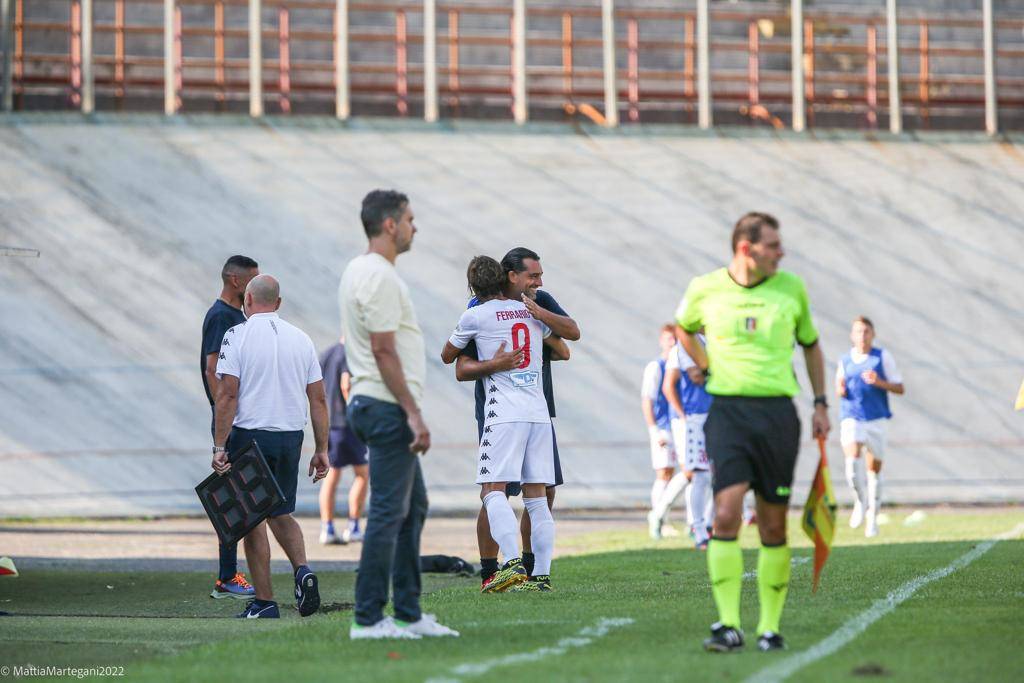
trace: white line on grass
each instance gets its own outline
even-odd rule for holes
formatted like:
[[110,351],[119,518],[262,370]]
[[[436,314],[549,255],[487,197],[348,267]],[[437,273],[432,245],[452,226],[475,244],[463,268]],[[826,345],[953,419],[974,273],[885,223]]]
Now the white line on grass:
[[473,677],[482,675],[496,668],[520,664],[532,663],[546,657],[563,655],[571,649],[587,646],[595,640],[608,634],[612,629],[633,624],[634,620],[630,618],[601,618],[595,625],[584,628],[575,635],[561,639],[553,646],[543,647],[533,651],[513,654],[473,663],[467,663],[455,666],[447,676],[427,679],[426,683],[457,683],[461,677]]
[[773,683],[784,680],[802,668],[834,653],[852,641],[874,623],[911,597],[920,589],[928,584],[945,577],[969,565],[985,554],[1000,541],[1016,537],[1024,533],[1024,523],[1013,529],[981,543],[946,566],[911,580],[888,594],[886,598],[875,601],[870,607],[845,623],[830,635],[808,649],[783,660],[756,673],[747,679],[745,683]]

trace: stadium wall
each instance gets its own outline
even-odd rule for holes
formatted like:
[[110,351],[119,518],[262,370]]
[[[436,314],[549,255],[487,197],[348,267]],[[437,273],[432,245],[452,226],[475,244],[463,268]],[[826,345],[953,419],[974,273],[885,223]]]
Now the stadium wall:
[[[547,287],[580,323],[583,333],[570,362],[556,365],[557,428],[566,476],[561,506],[643,506],[652,476],[638,396],[642,367],[656,352],[657,327],[669,319],[690,277],[726,262],[731,224],[747,209],[769,210],[782,220],[787,268],[806,278],[832,376],[853,316],[864,313],[876,321],[880,343],[893,351],[906,377],[907,396],[894,398],[885,496],[891,502],[1019,502],[1024,496],[1024,419],[1011,406],[1024,369],[1024,313],[1019,290],[1024,268],[1015,254],[1024,234],[1024,161],[1020,139],[993,142],[967,136],[865,137],[858,134],[820,134],[810,137],[721,129],[705,136],[688,129],[639,127],[616,133],[581,127],[474,123],[431,127],[390,120],[361,120],[344,127],[323,119],[269,118],[259,123],[228,117],[101,117],[87,123],[76,117],[18,115],[0,120],[0,245],[40,249],[39,258],[0,257],[0,516],[125,515],[201,513],[192,487],[209,472],[209,409],[202,391],[198,364],[201,318],[219,291],[219,267],[232,253],[247,253],[283,282],[283,317],[301,326],[322,349],[338,336],[337,282],[345,262],[365,248],[357,214],[361,196],[374,187],[398,187],[412,196],[419,229],[413,250],[398,263],[412,290],[428,345],[427,417],[436,444],[424,460],[434,510],[469,510],[479,505],[472,477],[475,432],[470,384],[459,384],[437,356],[466,301],[465,266],[471,256],[526,245],[541,253]],[[817,456],[808,440],[800,458],[796,499],[802,501]],[[847,500],[836,431],[831,443],[832,471],[841,501]],[[300,510],[314,510],[315,488],[300,484]],[[806,391],[796,400],[807,425],[810,397]],[[796,374],[807,387],[801,360]]]

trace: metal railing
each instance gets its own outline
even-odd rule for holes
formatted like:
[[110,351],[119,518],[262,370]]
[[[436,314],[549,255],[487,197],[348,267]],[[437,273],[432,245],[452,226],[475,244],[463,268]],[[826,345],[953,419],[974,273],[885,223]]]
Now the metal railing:
[[716,121],[763,123],[777,128],[833,125],[902,130],[906,118],[914,128],[982,127],[995,134],[1002,115],[1004,127],[1024,128],[1024,17],[993,17],[989,0],[980,16],[899,15],[893,0],[885,13],[805,11],[801,0],[792,0],[789,12],[711,9],[707,0],[695,0],[689,9],[615,8],[612,0],[595,0],[593,7],[528,6],[524,0],[488,4],[325,0],[0,0],[0,16],[6,16],[0,48],[3,54],[2,110],[64,107],[90,111],[162,107],[165,112],[247,109],[253,116],[300,111],[331,113],[344,120],[356,112],[426,117],[509,116],[521,123],[533,117],[581,115],[608,126],[627,122],[669,121],[709,126]]

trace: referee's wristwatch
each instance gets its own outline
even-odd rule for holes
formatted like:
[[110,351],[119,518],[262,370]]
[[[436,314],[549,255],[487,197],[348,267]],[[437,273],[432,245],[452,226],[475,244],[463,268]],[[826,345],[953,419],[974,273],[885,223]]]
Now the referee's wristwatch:
[[226,452],[226,448],[222,446],[216,446],[216,445],[212,447],[212,453],[214,456],[218,454],[216,453],[222,452]]
[[816,409],[819,405],[827,409],[829,407],[825,395],[818,395],[814,397],[813,405]]

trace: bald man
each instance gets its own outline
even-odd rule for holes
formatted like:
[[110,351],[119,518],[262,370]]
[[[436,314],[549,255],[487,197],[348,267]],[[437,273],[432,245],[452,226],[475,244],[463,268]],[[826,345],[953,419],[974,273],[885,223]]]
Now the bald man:
[[302,617],[316,613],[320,603],[317,578],[307,565],[303,537],[299,526],[293,517],[304,426],[309,415],[312,419],[316,448],[307,470],[314,483],[326,476],[328,469],[328,412],[319,361],[312,341],[303,331],[281,319],[277,313],[281,303],[279,283],[271,275],[254,276],[246,288],[243,301],[248,320],[229,329],[223,339],[217,363],[218,390],[215,405],[215,427],[212,468],[220,475],[230,470],[231,455],[256,442],[286,498],[267,519],[244,537],[244,549],[256,594],[239,618],[279,618],[279,607],[273,599],[270,576],[270,549],[266,529],[268,525],[294,567],[296,606]]

